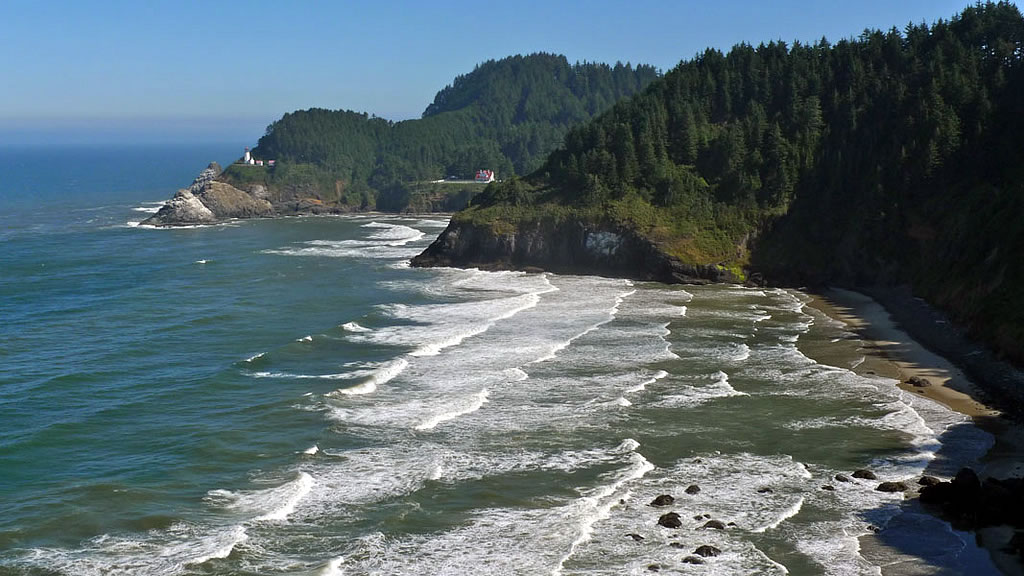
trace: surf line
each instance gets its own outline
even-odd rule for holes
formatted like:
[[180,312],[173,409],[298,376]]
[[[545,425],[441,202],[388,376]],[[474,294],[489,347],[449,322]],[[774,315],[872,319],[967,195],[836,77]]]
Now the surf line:
[[456,334],[450,335],[440,340],[421,345],[408,355],[415,357],[438,355],[444,349],[461,344],[465,340],[487,332],[499,322],[513,317],[526,310],[534,308],[539,304],[543,295],[560,290],[552,284],[545,275],[543,278],[547,286],[546,288],[500,300],[502,302],[523,302],[498,315],[486,319],[480,324]]
[[626,449],[630,463],[621,477],[612,483],[600,488],[592,495],[581,498],[578,502],[584,509],[589,509],[590,513],[580,519],[578,536],[570,545],[569,549],[552,571],[550,576],[561,576],[566,562],[573,557],[581,546],[591,540],[595,524],[610,517],[611,511],[620,501],[630,498],[632,494],[628,489],[622,493],[618,492],[631,482],[642,478],[656,467],[641,454],[635,450],[640,446],[635,440],[627,439],[616,449]]
[[551,351],[547,354],[535,360],[528,363],[535,364],[548,361],[556,358],[558,353],[567,348],[575,341],[609,323],[615,320],[619,311],[619,307],[626,298],[636,293],[636,289],[618,294],[615,299],[615,302],[608,312],[608,318],[590,326],[583,331],[573,336],[567,340],[552,347]]

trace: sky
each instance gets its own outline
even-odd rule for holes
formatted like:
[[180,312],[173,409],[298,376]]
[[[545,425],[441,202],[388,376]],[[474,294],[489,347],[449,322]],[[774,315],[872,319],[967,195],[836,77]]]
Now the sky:
[[835,40],[857,36],[866,28],[886,29],[951,17],[973,0],[859,0],[853,3],[828,0],[662,0],[518,1],[492,4],[466,1],[329,1],[277,2],[251,0],[231,2],[178,0],[61,2],[1,0],[0,11],[0,144],[125,141],[255,141],[285,112],[313,107],[356,110],[395,120],[418,118],[437,92],[482,61],[542,51],[563,54],[571,61],[646,63],[666,71],[708,47],[726,50],[738,42]]

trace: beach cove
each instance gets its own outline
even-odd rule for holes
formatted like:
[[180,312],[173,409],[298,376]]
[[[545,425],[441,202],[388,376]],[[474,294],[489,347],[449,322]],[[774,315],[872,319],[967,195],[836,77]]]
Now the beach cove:
[[[992,406],[992,394],[973,382],[958,366],[923,345],[908,334],[906,327],[895,321],[886,308],[866,294],[842,289],[831,289],[821,292],[811,292],[813,299],[809,305],[829,316],[846,324],[863,339],[864,360],[855,368],[858,373],[883,376],[898,381],[902,390],[931,399],[971,418],[975,425],[993,436],[992,448],[975,465],[980,477],[1017,478],[1024,476],[1024,432],[1014,405],[1008,406],[1012,413],[1006,414]],[[1012,526],[995,526],[977,530],[978,545],[989,553],[1003,574],[1024,574],[1019,555],[1009,546],[1015,532]],[[904,307],[902,316],[905,320],[916,319],[910,326],[919,332],[924,329],[941,333],[931,335],[932,339],[951,339],[959,337],[954,327],[938,313],[917,301],[918,313],[914,315],[915,307]],[[916,548],[918,554],[947,554],[940,540],[928,541]],[[885,537],[865,537],[867,548],[885,546]],[[913,514],[927,513],[918,502],[912,500],[907,507]],[[902,574],[898,563],[882,573]],[[912,486],[910,493],[916,492],[922,486]],[[1011,370],[1000,365],[999,370]],[[939,513],[935,507],[930,513]]]

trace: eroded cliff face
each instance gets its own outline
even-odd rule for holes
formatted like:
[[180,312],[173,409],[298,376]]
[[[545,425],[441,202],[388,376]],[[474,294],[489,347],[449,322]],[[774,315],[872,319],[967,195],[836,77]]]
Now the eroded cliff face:
[[260,194],[247,192],[215,179],[221,172],[221,168],[215,161],[201,172],[187,189],[180,190],[153,216],[142,222],[142,225],[163,226],[206,224],[228,219],[263,217],[275,214],[274,205]]
[[417,267],[449,266],[488,269],[540,269],[554,272],[590,274],[674,283],[738,282],[730,272],[713,265],[688,265],[668,255],[648,240],[631,231],[604,224],[590,223],[573,220],[557,223],[543,221],[523,223],[508,229],[453,220],[440,236],[421,254],[414,258],[410,264]]

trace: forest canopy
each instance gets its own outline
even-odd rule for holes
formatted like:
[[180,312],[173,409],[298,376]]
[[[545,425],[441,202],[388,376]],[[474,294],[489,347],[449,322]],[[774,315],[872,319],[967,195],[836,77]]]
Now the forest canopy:
[[[292,112],[271,124],[253,152],[256,157],[276,160],[275,170],[259,174],[265,184],[275,188],[295,185],[300,172],[316,195],[326,202],[373,204],[378,193],[451,176],[470,179],[478,168],[495,170],[500,177],[529,173],[541,165],[551,151],[560,146],[567,131],[622,99],[637,93],[660,76],[656,68],[646,65],[585,63],[569,64],[564,56],[541,53],[484,62],[440,91],[419,119],[393,122],[367,114],[344,110],[311,109]],[[226,176],[235,181],[249,177],[236,169]]]

